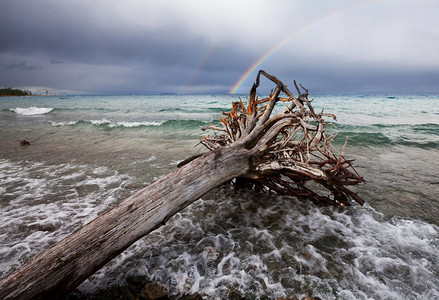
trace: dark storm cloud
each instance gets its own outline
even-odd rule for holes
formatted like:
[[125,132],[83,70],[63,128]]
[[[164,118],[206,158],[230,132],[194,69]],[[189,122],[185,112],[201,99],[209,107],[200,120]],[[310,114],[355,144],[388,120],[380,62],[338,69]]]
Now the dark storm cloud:
[[[155,63],[168,65],[177,64],[184,64],[194,57],[193,47],[197,46],[201,47],[203,42],[187,36],[177,28],[164,24],[161,28],[152,30],[147,29],[141,30],[134,28],[123,28],[124,24],[119,25],[115,23],[113,28],[98,28],[93,19],[80,7],[66,8],[62,6],[62,1],[53,6],[45,5],[37,5],[38,1],[30,2],[28,6],[18,9],[19,3],[15,0],[10,7],[4,7],[0,15],[2,25],[0,31],[1,38],[9,42],[0,44],[0,51],[26,55],[39,54],[49,54],[57,60],[68,60],[72,62],[93,63],[123,63],[134,60],[150,60]],[[15,14],[20,11],[20,18]]]
[[18,63],[8,63],[0,64],[0,67],[5,70],[9,71],[16,70],[41,70],[44,68],[38,66],[30,65],[25,61],[22,61]]
[[[0,12],[0,37],[9,42],[0,44],[0,53],[9,54],[9,58],[4,57],[3,61],[8,60],[2,66],[7,70],[17,69],[26,70],[35,69],[20,58],[25,57],[32,57],[47,61],[54,65],[62,63],[69,64],[64,71],[57,68],[58,78],[52,78],[52,72],[47,72],[43,75],[56,81],[72,82],[78,68],[84,71],[93,68],[95,73],[104,68],[96,67],[102,65],[118,66],[122,68],[142,70],[142,72],[134,72],[123,76],[132,76],[131,81],[136,83],[138,76],[142,77],[142,85],[136,88],[129,84],[134,90],[140,90],[147,88],[153,91],[160,90],[159,85],[171,86],[173,81],[177,84],[183,82],[202,54],[203,50],[210,47],[207,41],[199,37],[183,31],[178,25],[172,22],[165,22],[157,27],[152,28],[138,27],[115,20],[113,24],[107,20],[103,26],[98,18],[94,16],[83,7],[72,5],[67,6],[60,2],[29,1],[24,5],[15,1],[5,1]],[[108,85],[112,81],[118,81],[114,69],[92,77],[108,78]],[[49,82],[42,82],[41,76],[36,80],[49,86]],[[216,63],[224,56],[217,54]],[[95,89],[106,83],[95,84]],[[223,60],[218,66],[226,66]],[[33,75],[28,73],[22,75],[30,77]],[[121,85],[113,82],[112,87]],[[108,91],[107,86],[99,89]],[[154,78],[147,75],[154,72]],[[17,11],[21,17],[17,19]],[[180,70],[187,67],[186,71]],[[123,71],[119,70],[121,76]]]
[[60,64],[64,63],[64,61],[56,59],[50,59],[50,63],[53,64]]
[[[89,93],[139,93],[197,91],[228,91],[251,65],[277,44],[296,31],[333,13],[342,10],[353,2],[342,0],[329,3],[325,1],[244,0],[204,1],[193,0],[179,1],[128,0],[124,1],[102,0],[89,1],[79,0],[1,0],[0,5],[0,84],[17,85],[24,87],[40,87],[68,92]],[[407,88],[411,84],[431,92],[439,91],[436,81],[439,68],[438,52],[439,25],[434,13],[439,7],[433,0],[424,0],[422,6],[405,1],[359,1],[366,8],[334,18],[310,29],[287,42],[274,54],[259,66],[287,81],[295,79],[321,92],[398,90],[415,92],[416,88]],[[247,92],[258,69],[242,85],[240,92]]]

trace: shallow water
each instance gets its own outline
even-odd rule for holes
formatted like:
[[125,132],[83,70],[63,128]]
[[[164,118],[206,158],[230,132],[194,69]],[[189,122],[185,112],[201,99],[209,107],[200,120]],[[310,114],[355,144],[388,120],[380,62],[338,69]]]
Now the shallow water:
[[[332,131],[340,131],[334,143],[340,149],[348,135],[347,157],[356,159],[354,165],[368,183],[355,188],[368,203],[363,207],[356,205],[346,209],[319,206],[288,197],[244,191],[237,192],[226,186],[215,189],[169,220],[166,225],[137,242],[80,286],[80,290],[87,292],[122,282],[128,275],[144,275],[168,287],[172,294],[197,292],[209,299],[226,298],[233,292],[249,296],[290,297],[310,294],[325,299],[439,299],[439,293],[439,204],[439,176],[436,163],[439,159],[439,98],[432,96],[322,96],[315,96],[314,107],[336,114],[338,118]],[[197,127],[216,120],[220,111],[227,111],[236,97],[228,95],[92,96],[1,98],[0,106],[0,276],[4,276],[36,254],[93,219],[100,213],[175,168],[178,162],[194,153],[206,151],[198,143],[203,134]],[[21,146],[19,142],[24,139],[30,141],[31,146]]]

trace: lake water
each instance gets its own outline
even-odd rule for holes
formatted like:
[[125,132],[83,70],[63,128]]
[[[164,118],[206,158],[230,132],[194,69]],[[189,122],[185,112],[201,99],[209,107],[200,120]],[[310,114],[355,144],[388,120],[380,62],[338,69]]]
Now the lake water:
[[[265,295],[271,298],[311,295],[326,299],[439,299],[439,96],[315,95],[313,104],[316,111],[322,109],[337,116],[337,123],[328,130],[340,132],[335,141],[336,148],[341,149],[345,140],[349,136],[346,158],[354,158],[356,169],[367,181],[355,189],[367,203],[362,207],[356,204],[345,209],[315,204],[289,197],[235,190],[228,186],[218,187],[170,219],[166,225],[141,239],[82,284],[79,289],[85,292],[92,292],[111,285],[122,284],[128,275],[142,275],[167,287],[172,294],[199,293],[207,299],[227,298],[234,292],[251,298]],[[198,143],[204,133],[198,127],[216,121],[221,111],[228,111],[238,95],[154,95],[150,96],[84,96],[0,98],[0,277],[5,276],[30,258],[79,228],[113,205],[176,168],[178,162],[196,153],[207,151]],[[30,141],[30,146],[19,145],[22,140]]]

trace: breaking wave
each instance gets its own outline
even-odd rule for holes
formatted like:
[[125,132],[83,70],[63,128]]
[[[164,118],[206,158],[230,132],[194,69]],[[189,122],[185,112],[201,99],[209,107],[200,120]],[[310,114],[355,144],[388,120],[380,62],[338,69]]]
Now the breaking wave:
[[324,299],[432,299],[439,296],[437,272],[439,244],[439,227],[422,221],[398,218],[388,219],[368,205],[351,211],[316,206],[288,197],[270,196],[243,192],[238,194],[224,187],[199,200],[174,217],[163,227],[140,240],[82,285],[81,289],[86,292],[116,282],[123,284],[125,276],[136,275],[145,276],[164,285],[175,294],[199,293],[208,299],[229,299],[233,295],[254,299],[288,297],[310,295]]
[[10,111],[14,112],[20,115],[30,116],[31,115],[40,115],[49,113],[53,111],[55,109],[53,108],[43,108],[32,106],[33,107],[23,108],[18,107],[14,109],[10,109]]
[[204,126],[208,123],[198,120],[174,120],[152,121],[115,121],[104,119],[100,120],[78,121],[62,122],[58,122],[50,121],[51,126],[76,126],[91,125],[106,129],[127,128],[154,127],[166,128],[171,129],[182,129],[180,130],[197,128],[200,126]]

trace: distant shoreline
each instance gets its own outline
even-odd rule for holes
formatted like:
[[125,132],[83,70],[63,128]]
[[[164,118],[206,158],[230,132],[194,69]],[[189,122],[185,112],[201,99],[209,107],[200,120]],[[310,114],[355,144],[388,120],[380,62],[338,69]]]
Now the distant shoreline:
[[25,90],[17,89],[10,87],[0,88],[0,97],[13,97],[32,96],[57,96],[59,95],[49,93],[48,89],[45,94],[35,94],[33,93],[29,90]]
[[27,90],[15,89],[11,87],[6,87],[1,89],[0,90],[0,96],[25,96],[32,95],[32,92],[29,90]]
[[47,97],[60,96],[58,95],[0,95],[0,97],[37,97],[35,96],[42,97]]

